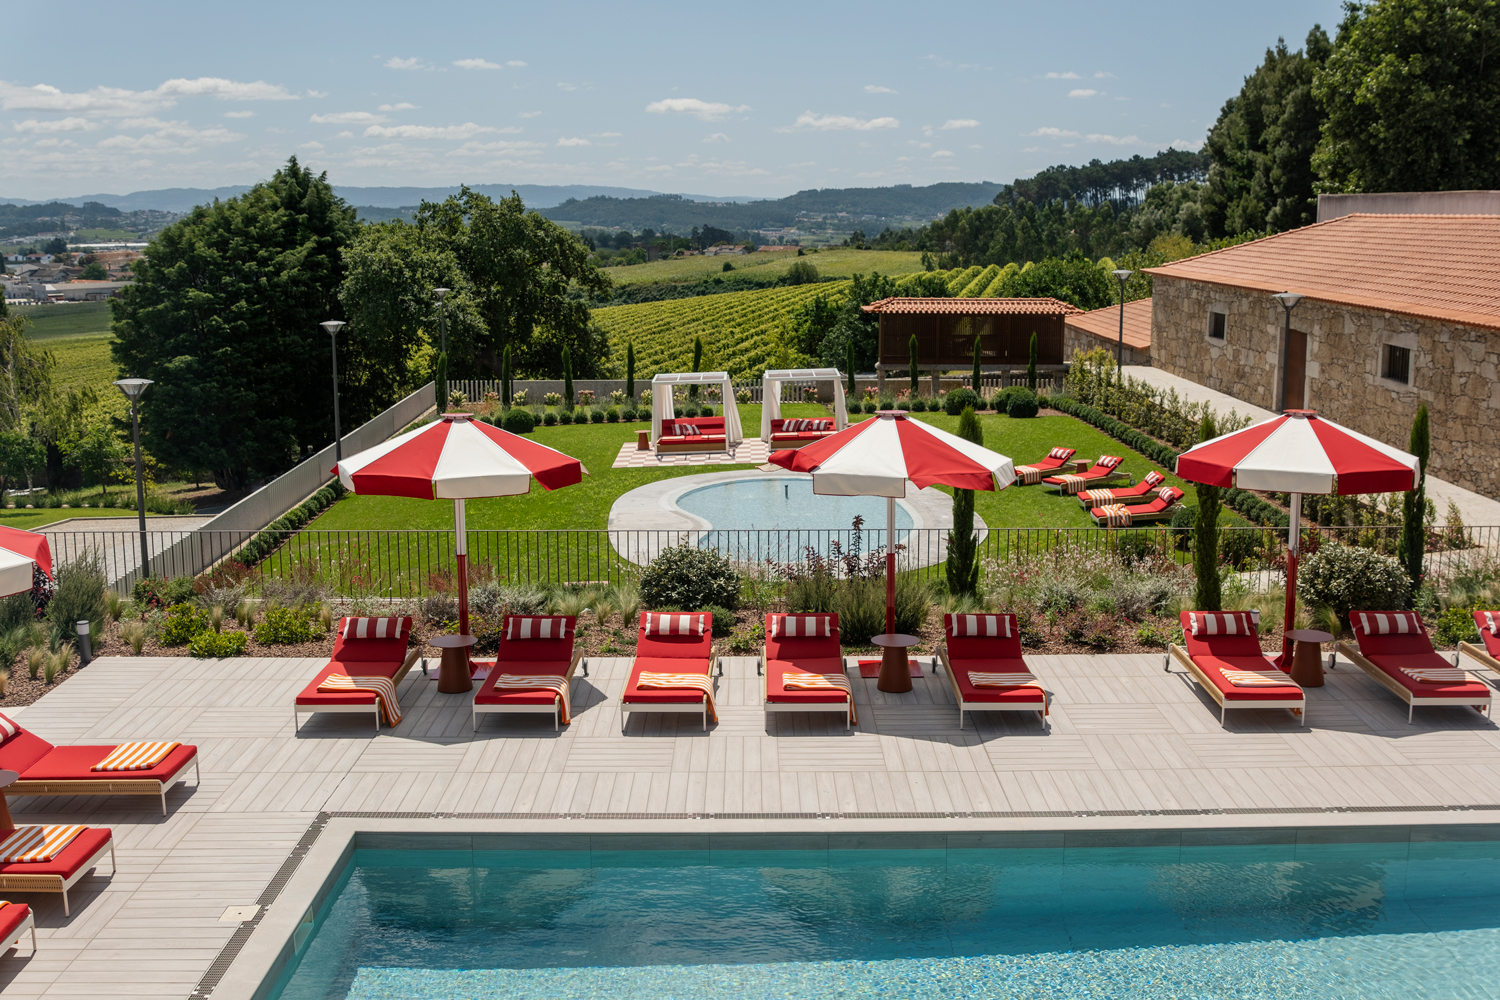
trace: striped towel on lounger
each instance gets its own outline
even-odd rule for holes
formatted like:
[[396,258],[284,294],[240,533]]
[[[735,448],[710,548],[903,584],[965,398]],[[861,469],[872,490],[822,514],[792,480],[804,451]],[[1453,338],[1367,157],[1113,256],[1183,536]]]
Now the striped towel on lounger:
[[1095,508],[1093,512],[1096,517],[1103,518],[1107,527],[1118,528],[1131,526],[1133,522],[1133,516],[1127,507],[1123,504],[1115,503],[1106,506]]
[[1037,678],[1029,672],[1011,673],[968,671],[969,682],[976,687],[1003,687],[1031,685],[1037,683]]
[[1089,483],[1093,481],[1091,478],[1083,476],[1071,474],[1060,475],[1062,491],[1067,494],[1072,495],[1076,495]]
[[91,771],[117,771],[148,770],[154,767],[167,757],[181,743],[172,741],[135,741],[119,745],[101,761],[91,767]]
[[51,861],[66,848],[69,843],[87,828],[83,825],[51,825],[47,826],[24,826],[17,829],[0,844],[0,863],[26,863]]
[[710,718],[717,722],[718,718],[714,701],[712,678],[706,674],[642,672],[637,683],[637,687],[662,689],[681,688],[700,691],[704,694],[705,702]]
[[1221,673],[1233,686],[1254,687],[1283,686],[1293,686],[1294,684],[1286,674],[1278,670],[1255,671],[1220,668]]
[[858,725],[857,714],[853,698],[852,687],[847,677],[842,674],[825,674],[798,672],[785,672],[782,678],[783,687],[787,689],[810,690],[840,690],[847,696],[849,720],[853,724]]
[[566,678],[559,675],[518,675],[503,673],[497,677],[494,687],[497,691],[501,689],[512,691],[549,691],[559,699],[561,723],[567,724],[571,722],[570,703],[570,687]]
[[353,691],[365,691],[375,694],[380,711],[387,725],[393,727],[401,721],[402,715],[397,699],[395,684],[389,678],[378,676],[356,676],[334,673],[324,678],[317,689],[319,693],[337,693]]
[[1483,683],[1466,670],[1457,668],[1408,668],[1402,667],[1402,672],[1415,680],[1425,683],[1444,684]]
[[1013,468],[1017,478],[1022,485],[1031,485],[1040,481],[1044,475],[1044,470],[1031,466],[1021,466]]

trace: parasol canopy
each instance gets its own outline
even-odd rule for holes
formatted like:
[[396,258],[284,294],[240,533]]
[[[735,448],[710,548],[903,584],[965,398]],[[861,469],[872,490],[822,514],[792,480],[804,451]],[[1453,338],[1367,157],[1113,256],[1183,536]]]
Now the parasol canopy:
[[39,568],[48,578],[52,577],[52,562],[49,545],[45,536],[37,533],[9,527],[0,527],[0,596],[7,596],[32,591],[34,583],[34,568]]

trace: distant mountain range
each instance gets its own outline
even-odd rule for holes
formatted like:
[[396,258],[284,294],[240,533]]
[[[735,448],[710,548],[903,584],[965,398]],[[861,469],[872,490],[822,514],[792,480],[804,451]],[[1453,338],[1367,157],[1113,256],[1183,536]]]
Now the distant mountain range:
[[[102,193],[42,200],[0,197],[0,202],[23,206],[58,202],[79,206],[87,202],[94,202],[126,212],[152,210],[184,213],[198,205],[239,195],[249,190],[248,184],[210,189],[176,188],[140,191],[122,195]],[[620,199],[638,199],[659,196],[659,192],[630,188],[583,185],[526,185],[480,184],[470,188],[493,198],[508,197],[514,189],[528,207],[540,209],[556,206],[570,199],[605,197]],[[367,187],[335,186],[336,193],[353,205],[392,209],[417,205],[424,201],[440,201],[458,192],[460,187]],[[712,196],[686,194],[678,196],[691,201],[742,203],[756,200],[747,196]]]

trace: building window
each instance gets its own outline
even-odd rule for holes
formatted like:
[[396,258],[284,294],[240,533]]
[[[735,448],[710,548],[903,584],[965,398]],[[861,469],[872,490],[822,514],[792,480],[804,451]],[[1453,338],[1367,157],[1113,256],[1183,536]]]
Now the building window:
[[1208,336],[1213,339],[1222,340],[1226,339],[1227,314],[1221,312],[1214,311],[1209,313],[1209,321]]
[[1410,384],[1411,366],[1411,348],[1388,344],[1384,348],[1382,368],[1382,378],[1404,384]]

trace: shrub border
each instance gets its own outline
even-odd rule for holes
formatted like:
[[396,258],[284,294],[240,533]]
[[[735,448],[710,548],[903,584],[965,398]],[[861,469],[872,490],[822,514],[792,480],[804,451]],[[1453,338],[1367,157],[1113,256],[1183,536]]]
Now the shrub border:
[[321,488],[305,501],[273,521],[258,533],[235,554],[235,559],[248,567],[256,565],[268,556],[285,541],[289,534],[298,530],[345,495],[346,491],[338,479],[334,479],[326,486]]

